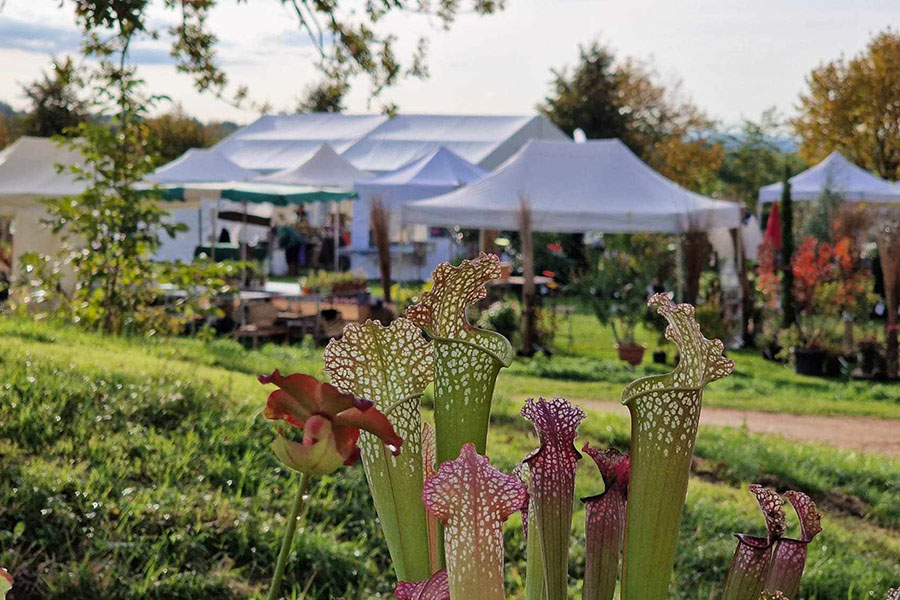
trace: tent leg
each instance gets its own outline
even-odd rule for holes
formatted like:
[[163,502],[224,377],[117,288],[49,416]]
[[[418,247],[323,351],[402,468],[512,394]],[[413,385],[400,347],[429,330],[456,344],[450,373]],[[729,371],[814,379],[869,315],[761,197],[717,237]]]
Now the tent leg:
[[239,238],[240,255],[242,263],[242,281],[244,288],[248,287],[248,276],[246,264],[248,258],[247,247],[247,230],[248,208],[247,201],[243,201],[243,209],[241,231]]
[[212,232],[210,244],[210,257],[213,263],[216,261],[216,246],[218,238],[218,216],[220,211],[221,195],[216,200],[216,202],[213,210],[212,221]]
[[340,231],[339,222],[340,208],[339,201],[332,202],[333,212],[332,232],[333,236],[333,252],[334,270],[335,272],[339,271],[339,235]]

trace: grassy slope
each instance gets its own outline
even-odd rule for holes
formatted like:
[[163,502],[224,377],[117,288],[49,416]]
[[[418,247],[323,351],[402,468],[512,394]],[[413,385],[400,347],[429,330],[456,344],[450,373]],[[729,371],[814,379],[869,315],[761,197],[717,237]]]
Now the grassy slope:
[[[798,414],[853,415],[900,419],[900,386],[809,377],[795,374],[789,366],[764,360],[755,350],[729,351],[736,364],[735,374],[710,386],[704,397],[705,405]],[[569,343],[567,322],[561,323],[555,342],[558,351],[576,356],[553,361],[558,366],[546,365],[541,369],[517,364],[501,377],[504,392],[517,397],[536,395],[617,400],[624,384],[638,376],[661,370],[658,366],[650,364],[649,353],[655,347],[653,334],[639,330],[639,340],[649,345],[644,365],[633,371],[617,362],[613,339],[608,328],[600,326],[593,316],[575,313],[572,317],[573,343]],[[673,349],[669,345],[669,361],[673,356]]]
[[[264,588],[277,546],[277,530],[289,502],[289,481],[269,454],[270,427],[256,415],[265,395],[251,375],[275,368],[315,372],[322,368],[319,351],[270,347],[250,353],[227,341],[171,340],[146,341],[112,340],[77,331],[0,319],[0,496],[0,562],[19,572],[25,585],[33,585],[40,571],[39,597],[56,598],[250,598]],[[711,463],[723,484],[692,481],[674,590],[679,598],[707,597],[721,577],[733,550],[732,531],[759,531],[761,526],[750,495],[737,489],[760,477],[774,477],[817,494],[838,491],[858,497],[870,506],[867,522],[829,511],[823,538],[814,548],[804,591],[809,598],[863,598],[869,589],[881,593],[893,576],[900,551],[900,463],[767,439],[742,433],[712,429],[702,432],[697,453]],[[309,598],[338,596],[364,587],[367,599],[386,589],[384,550],[375,531],[361,470],[355,469],[320,484],[311,509],[311,523],[300,538],[291,580],[298,595],[310,580]],[[495,463],[508,469],[537,443],[517,414],[518,399],[499,401],[491,440]],[[611,415],[591,415],[583,431],[593,443],[627,445],[627,421]],[[499,395],[509,399],[521,394],[514,374],[503,379]],[[507,530],[514,559],[521,558],[519,530],[513,521]],[[596,491],[597,479],[584,464],[579,492]],[[514,560],[508,569],[511,587],[521,584],[520,562]],[[572,558],[572,576],[578,576],[582,558],[577,545]],[[537,384],[553,388],[562,381],[536,378]],[[576,515],[576,531],[581,529],[582,512]]]

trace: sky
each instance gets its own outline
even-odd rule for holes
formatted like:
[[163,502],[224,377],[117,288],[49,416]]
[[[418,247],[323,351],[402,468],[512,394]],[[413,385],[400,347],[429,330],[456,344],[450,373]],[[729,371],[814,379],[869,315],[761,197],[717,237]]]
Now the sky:
[[[551,70],[576,62],[579,44],[600,40],[620,54],[651,61],[665,83],[681,81],[681,91],[726,127],[756,117],[771,106],[790,116],[810,70],[822,62],[861,51],[872,35],[888,27],[900,28],[900,4],[895,0],[534,0],[507,0],[507,9],[493,16],[461,15],[447,32],[426,17],[407,15],[389,17],[382,26],[399,37],[399,50],[409,50],[421,34],[429,37],[429,80],[405,80],[384,96],[408,113],[531,114],[550,88]],[[233,82],[248,85],[252,99],[269,102],[276,111],[291,111],[304,89],[317,79],[312,46],[298,28],[293,14],[277,0],[220,0],[209,21],[220,41],[220,60]],[[78,55],[79,33],[75,26],[71,0],[15,0],[0,1],[0,99],[23,109],[22,84],[38,78],[53,56]],[[193,90],[189,76],[176,74],[165,40],[141,42],[131,55],[152,92],[164,94],[200,120],[229,120],[245,124],[259,116]],[[347,98],[348,112],[376,112],[379,106],[369,104],[366,82],[358,83]],[[170,23],[174,17],[158,4],[150,14],[155,25]],[[173,104],[165,102],[158,110],[169,110]]]

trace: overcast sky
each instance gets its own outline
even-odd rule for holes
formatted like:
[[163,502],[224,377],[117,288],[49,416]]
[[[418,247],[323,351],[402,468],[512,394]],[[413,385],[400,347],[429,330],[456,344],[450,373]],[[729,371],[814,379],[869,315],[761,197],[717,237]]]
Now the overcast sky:
[[[871,35],[889,26],[900,27],[900,1],[886,0],[507,0],[507,10],[490,17],[461,16],[448,33],[422,17],[404,16],[391,19],[385,26],[411,44],[424,32],[430,36],[429,80],[403,82],[385,96],[404,112],[530,114],[549,88],[550,70],[576,61],[578,44],[597,39],[610,44],[619,54],[651,59],[666,81],[683,80],[683,91],[712,116],[732,125],[742,117],[755,118],[770,105],[790,114],[809,70],[824,60],[860,52]],[[312,49],[287,9],[277,0],[252,0],[239,6],[234,0],[221,0],[210,21],[220,40],[221,60],[233,81],[249,85],[253,99],[269,101],[277,111],[292,109],[305,86],[315,80]],[[59,0],[7,0],[0,17],[0,99],[22,108],[21,84],[35,79],[55,55],[77,54],[80,37],[74,25],[71,0],[59,8]],[[175,73],[165,41],[141,43],[132,54],[153,92],[167,94],[202,120],[252,121],[257,115],[193,91],[189,77]],[[352,92],[347,105],[351,112],[368,112],[367,95],[363,84]],[[173,15],[156,9],[152,16],[157,25],[171,21]]]

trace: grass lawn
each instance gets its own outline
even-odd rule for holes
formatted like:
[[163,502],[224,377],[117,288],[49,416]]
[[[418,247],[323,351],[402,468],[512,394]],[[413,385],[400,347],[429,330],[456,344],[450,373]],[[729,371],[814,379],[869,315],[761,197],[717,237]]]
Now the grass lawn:
[[[19,598],[118,599],[156,598],[229,599],[260,597],[266,589],[292,492],[292,476],[279,466],[268,447],[274,430],[259,414],[267,394],[252,376],[275,368],[321,374],[321,349],[271,346],[250,352],[227,340],[171,339],[113,339],[70,329],[0,317],[0,563],[18,575]],[[738,430],[702,429],[697,450],[703,465],[690,487],[672,595],[680,599],[714,597],[734,548],[733,531],[761,532],[763,524],[745,484],[760,480],[805,489],[823,503],[825,531],[813,546],[802,597],[851,599],[882,596],[890,583],[900,583],[900,461],[756,436]],[[393,584],[360,467],[317,482],[286,578],[295,598],[388,598]],[[623,384],[653,366],[633,371],[608,361],[614,352],[608,335],[591,317],[576,315],[573,355],[516,364],[500,379],[489,453],[500,468],[511,469],[538,441],[517,412],[525,395],[617,398]],[[873,389],[800,377],[748,353],[737,352],[738,375],[712,385],[706,399],[709,404],[824,414],[858,414],[900,417],[900,390],[886,385],[876,398]],[[628,420],[617,415],[591,414],[582,429],[583,438],[599,445],[628,446]],[[520,524],[515,516],[507,526],[509,596],[518,598],[524,576]],[[576,513],[571,569],[573,598],[577,597],[583,558],[583,510]],[[578,490],[583,495],[596,491],[600,482],[584,460]],[[556,345],[568,347],[564,326]]]

